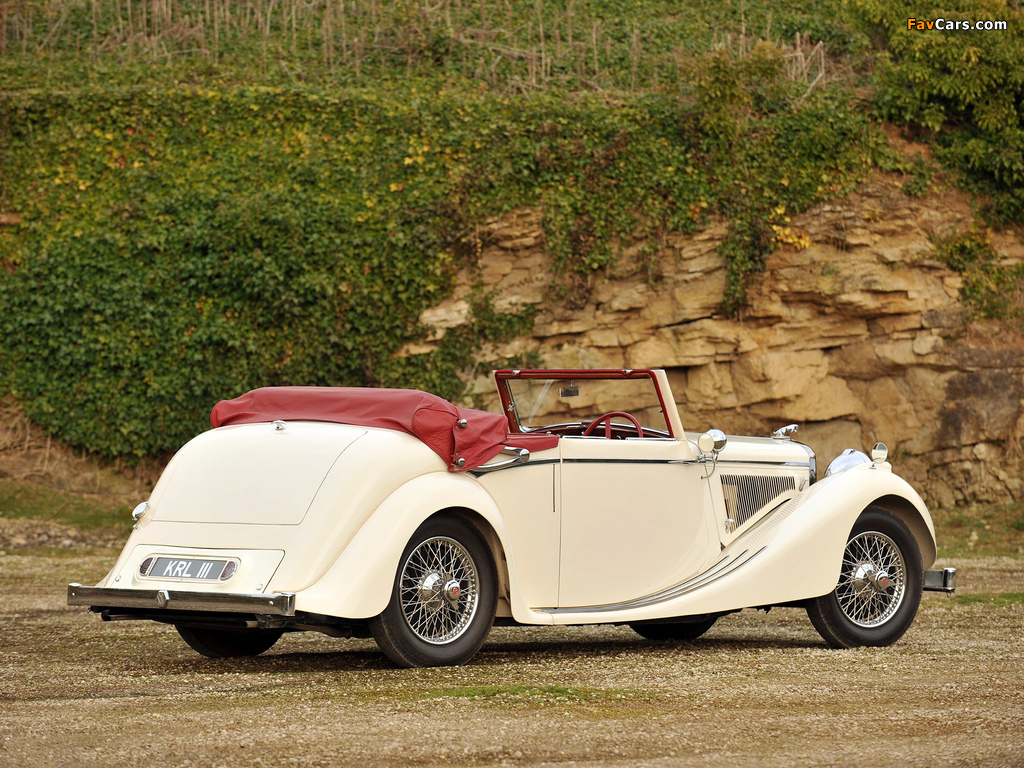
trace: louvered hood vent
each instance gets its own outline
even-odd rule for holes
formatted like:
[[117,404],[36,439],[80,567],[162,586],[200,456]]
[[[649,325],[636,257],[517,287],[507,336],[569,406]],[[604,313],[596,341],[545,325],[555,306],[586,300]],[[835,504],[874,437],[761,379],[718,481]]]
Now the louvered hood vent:
[[796,491],[795,479],[791,476],[771,476],[723,474],[721,478],[728,517],[736,521],[734,527],[739,528],[768,505],[774,505],[780,497]]

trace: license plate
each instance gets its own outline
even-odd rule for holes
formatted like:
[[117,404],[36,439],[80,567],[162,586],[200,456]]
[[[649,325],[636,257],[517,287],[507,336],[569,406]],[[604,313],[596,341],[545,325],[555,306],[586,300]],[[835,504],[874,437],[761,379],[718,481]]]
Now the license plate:
[[159,557],[147,576],[152,578],[163,579],[177,579],[199,581],[215,581],[219,579],[229,561],[204,559]]

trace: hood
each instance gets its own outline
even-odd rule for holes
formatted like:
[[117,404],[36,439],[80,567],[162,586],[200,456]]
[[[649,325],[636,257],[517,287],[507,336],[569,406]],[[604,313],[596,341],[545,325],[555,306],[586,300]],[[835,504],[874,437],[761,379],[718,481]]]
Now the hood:
[[805,464],[815,455],[811,448],[794,440],[737,436],[728,436],[728,442],[719,455],[719,460],[738,462],[768,462],[784,464],[796,463]]

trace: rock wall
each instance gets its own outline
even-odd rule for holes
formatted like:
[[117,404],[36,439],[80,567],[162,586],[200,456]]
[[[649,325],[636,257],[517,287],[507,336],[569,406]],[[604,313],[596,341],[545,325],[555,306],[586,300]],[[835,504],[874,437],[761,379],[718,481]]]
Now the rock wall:
[[[638,265],[645,243],[620,245],[615,274],[595,274],[586,300],[573,307],[551,300],[552,260],[545,250],[539,210],[522,209],[488,223],[477,269],[461,272],[454,296],[420,318],[437,329],[435,340],[468,317],[467,298],[477,280],[494,295],[498,308],[533,304],[540,310],[531,336],[485,352],[494,359],[535,350],[546,367],[667,368],[685,426],[693,431],[716,427],[731,433],[765,434],[789,422],[802,424],[798,438],[815,448],[821,472],[842,449],[886,442],[895,471],[910,480],[930,504],[945,505],[1024,497],[1024,470],[1020,440],[1024,433],[1024,338],[1000,323],[966,324],[959,275],[932,258],[934,239],[969,228],[973,216],[968,199],[951,191],[916,199],[905,196],[893,180],[878,176],[844,200],[820,206],[792,220],[791,228],[808,233],[812,244],[803,250],[781,247],[749,286],[750,305],[739,317],[729,318],[718,310],[726,283],[725,265],[716,251],[726,228],[718,221],[696,235],[670,235],[659,253],[653,281]],[[995,235],[992,242],[1006,261],[1024,260],[1024,248],[1013,235]],[[472,383],[476,393],[491,393],[494,383],[484,376]],[[412,354],[430,349],[430,343],[405,350]]]

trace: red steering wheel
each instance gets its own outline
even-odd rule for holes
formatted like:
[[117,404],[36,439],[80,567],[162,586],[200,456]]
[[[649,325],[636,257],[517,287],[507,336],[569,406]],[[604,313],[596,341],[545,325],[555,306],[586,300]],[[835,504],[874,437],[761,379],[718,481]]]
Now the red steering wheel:
[[607,413],[599,417],[589,424],[583,432],[583,436],[590,436],[600,422],[605,422],[605,437],[610,439],[611,435],[612,417],[622,417],[630,421],[637,431],[638,437],[643,438],[643,431],[637,419],[627,412],[616,411]]

